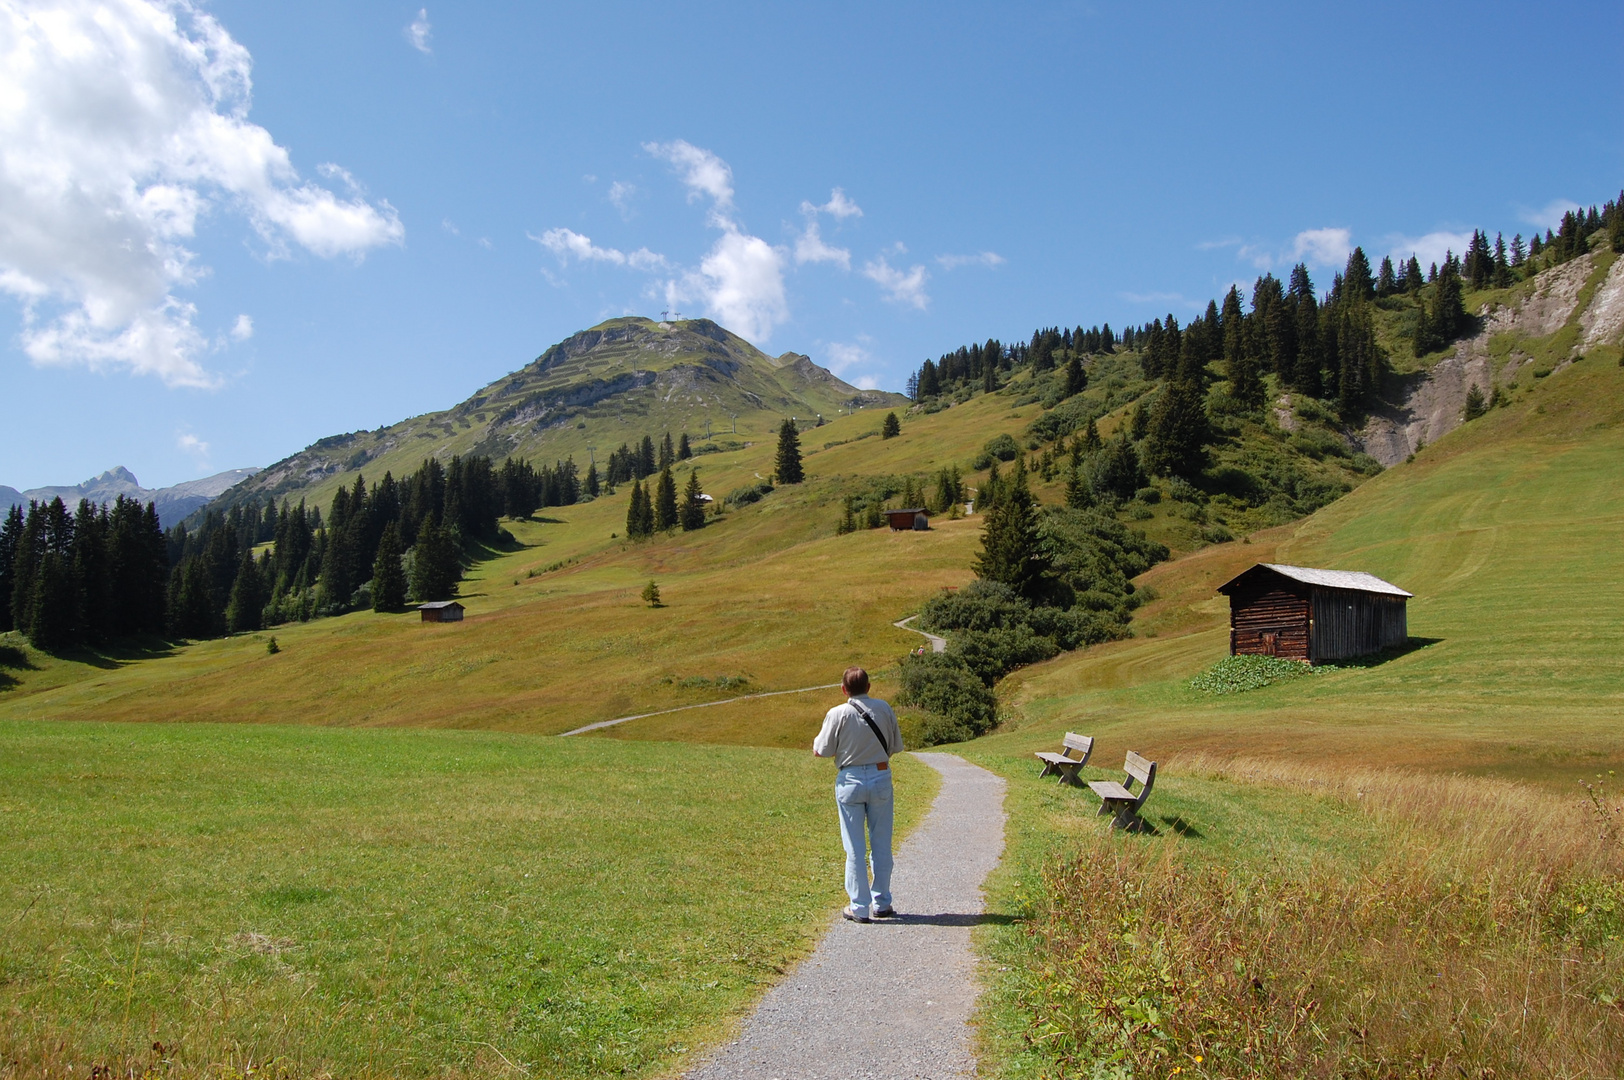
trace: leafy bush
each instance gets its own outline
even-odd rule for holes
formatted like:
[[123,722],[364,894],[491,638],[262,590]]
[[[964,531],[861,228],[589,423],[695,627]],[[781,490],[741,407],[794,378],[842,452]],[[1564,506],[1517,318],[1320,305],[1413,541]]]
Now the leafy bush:
[[760,481],[736,488],[725,496],[724,501],[725,505],[737,508],[757,502],[773,490],[773,484],[769,481]]
[[1227,657],[1190,681],[1190,687],[1198,692],[1214,696],[1257,690],[1277,683],[1315,674],[1320,670],[1300,661],[1274,657],[1242,655]]
[[1001,433],[984,444],[984,450],[988,455],[1002,461],[1012,461],[1020,452],[1020,447],[1009,433]]
[[901,693],[897,696],[900,704],[918,706],[943,719],[946,724],[938,725],[944,732],[953,732],[960,738],[977,736],[991,729],[996,721],[996,698],[992,691],[956,657],[947,654],[927,653],[905,657],[900,666]]
[[989,688],[1003,675],[1018,667],[1052,658],[1061,651],[1054,638],[1036,635],[1028,625],[1018,625],[987,630],[972,630],[956,633],[950,642],[949,655],[957,658]]

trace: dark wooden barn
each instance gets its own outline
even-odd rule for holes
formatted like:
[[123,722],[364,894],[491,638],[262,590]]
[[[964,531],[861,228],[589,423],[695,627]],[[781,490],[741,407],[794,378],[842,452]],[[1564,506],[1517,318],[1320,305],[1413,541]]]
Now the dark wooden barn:
[[908,508],[885,511],[890,527],[892,531],[907,531],[911,530],[924,531],[929,529],[928,517],[925,508]]
[[464,606],[456,601],[436,601],[418,605],[422,622],[442,622],[463,621]]
[[1407,599],[1414,595],[1367,573],[1307,568],[1275,564],[1258,564],[1217,589],[1230,599],[1230,654],[1276,656],[1315,663],[1364,655],[1404,643],[1407,638]]

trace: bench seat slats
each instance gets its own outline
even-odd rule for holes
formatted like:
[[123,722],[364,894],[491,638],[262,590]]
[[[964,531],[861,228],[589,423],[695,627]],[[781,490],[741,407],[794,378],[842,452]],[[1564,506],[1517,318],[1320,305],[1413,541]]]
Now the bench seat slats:
[[1111,801],[1137,801],[1137,796],[1120,783],[1113,781],[1095,781],[1089,783],[1089,787],[1104,800]]

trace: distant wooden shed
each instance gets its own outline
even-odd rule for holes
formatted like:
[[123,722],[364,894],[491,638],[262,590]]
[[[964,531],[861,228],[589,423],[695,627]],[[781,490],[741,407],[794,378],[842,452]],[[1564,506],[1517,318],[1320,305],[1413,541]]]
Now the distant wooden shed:
[[1308,568],[1277,564],[1258,564],[1216,589],[1230,598],[1230,654],[1276,656],[1315,663],[1359,656],[1402,644],[1407,640],[1407,599],[1414,595],[1368,573]]
[[462,621],[464,614],[464,606],[455,600],[430,602],[419,605],[422,622],[447,622]]
[[929,529],[928,517],[927,512],[924,508],[910,508],[885,511],[892,531],[924,531]]

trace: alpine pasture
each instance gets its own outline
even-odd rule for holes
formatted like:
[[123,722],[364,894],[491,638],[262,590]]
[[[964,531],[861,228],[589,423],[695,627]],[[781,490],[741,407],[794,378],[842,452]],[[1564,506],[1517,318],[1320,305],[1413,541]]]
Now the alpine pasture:
[[[6,638],[0,760],[0,906],[10,926],[0,958],[0,1073],[22,1075],[106,1065],[179,1076],[260,1067],[289,1075],[666,1075],[716,1040],[814,939],[840,902],[827,768],[804,749],[837,692],[808,692],[651,717],[571,740],[544,737],[599,720],[833,681],[849,662],[871,667],[883,696],[896,660],[922,640],[891,625],[941,590],[970,582],[981,520],[939,516],[928,533],[834,532],[847,491],[874,478],[972,467],[994,436],[1026,438],[1044,403],[1026,374],[999,391],[904,415],[899,437],[878,437],[883,413],[866,410],[802,432],[807,481],[712,518],[702,531],[624,541],[626,492],[507,524],[515,542],[476,563],[462,585],[466,622],[424,626],[414,615],[359,613],[143,653],[46,655]],[[989,981],[979,1031],[991,1075],[1085,1074],[1102,1063],[1127,1075],[1595,1075],[1615,1068],[1624,1039],[1624,856],[1608,775],[1620,762],[1621,547],[1624,368],[1612,343],[1567,363],[1578,315],[1551,336],[1497,343],[1502,371],[1516,347],[1535,361],[1499,406],[1383,472],[1340,457],[1314,466],[1354,489],[1301,521],[1271,525],[1237,516],[1227,543],[1170,492],[1137,494],[1125,516],[1176,555],[1139,578],[1133,637],[1023,668],[999,683],[1000,729],[953,749],[1009,778],[1010,845],[990,898],[1001,919],[977,930]],[[1365,570],[1412,590],[1408,649],[1245,693],[1212,696],[1188,684],[1225,654],[1225,603],[1213,587],[1262,560]],[[1107,778],[1130,749],[1161,764],[1144,835],[1107,834],[1089,795],[1037,781],[1033,750],[1053,750],[1068,729],[1097,737],[1088,778]],[[689,463],[718,498],[772,470],[766,428]],[[934,789],[930,771],[902,758],[898,770],[905,818],[916,822]],[[1249,420],[1231,444],[1249,452],[1285,437]],[[1107,438],[1131,421],[1131,395],[1098,418]],[[1035,483],[1042,502],[1064,501],[1063,480]],[[1607,252],[1594,259],[1591,290],[1613,264]],[[1130,389],[1099,380],[1094,401]],[[639,599],[655,579],[666,607]]]

